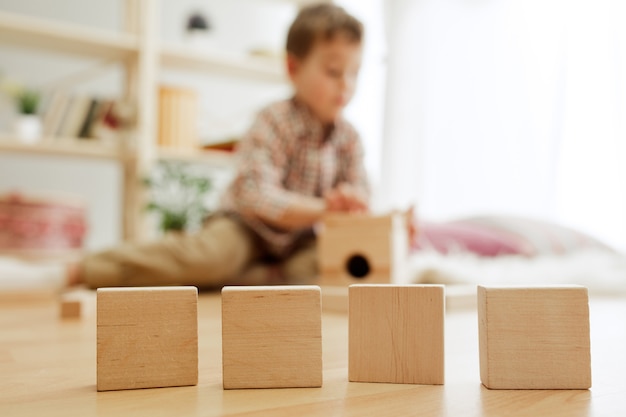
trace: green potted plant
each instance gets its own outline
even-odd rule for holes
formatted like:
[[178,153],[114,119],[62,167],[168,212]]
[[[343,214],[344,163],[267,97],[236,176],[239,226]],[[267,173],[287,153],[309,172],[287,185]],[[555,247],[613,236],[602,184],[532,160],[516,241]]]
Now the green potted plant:
[[14,100],[17,112],[17,117],[14,124],[14,132],[18,139],[26,143],[33,143],[37,141],[41,138],[42,126],[39,115],[37,114],[41,97],[40,92],[34,89],[25,87],[13,81],[4,78],[0,80],[0,89]]
[[40,95],[38,91],[26,88],[22,88],[15,96],[18,112],[18,117],[15,124],[15,133],[19,139],[26,143],[35,143],[41,138],[42,128],[41,119],[37,113],[40,100]]
[[159,228],[164,232],[181,232],[199,225],[208,211],[205,206],[205,202],[212,189],[212,181],[195,170],[193,166],[180,162],[162,161],[155,168],[150,177],[144,180],[145,184],[149,189],[150,199],[146,207],[148,211],[155,212],[159,218]]

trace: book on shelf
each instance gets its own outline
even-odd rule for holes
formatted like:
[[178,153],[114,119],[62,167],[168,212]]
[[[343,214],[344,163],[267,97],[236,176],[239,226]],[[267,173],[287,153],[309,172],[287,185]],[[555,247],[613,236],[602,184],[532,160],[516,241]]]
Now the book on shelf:
[[198,95],[196,91],[188,88],[168,86],[160,86],[159,91],[158,143],[160,147],[180,149],[196,149],[198,146]]
[[77,137],[84,121],[87,115],[91,100],[89,96],[73,96],[67,108],[65,116],[61,125],[55,134],[55,136],[62,137],[76,138]]
[[68,138],[114,140],[118,138],[127,130],[131,128],[134,122],[134,105],[122,100],[116,100],[85,95],[71,95],[57,91],[51,95],[42,114],[44,136],[50,138]]
[[68,97],[66,94],[57,91],[52,95],[48,104],[42,112],[43,134],[46,137],[52,137],[56,132],[61,122]]
[[89,103],[89,106],[80,126],[78,137],[81,138],[89,138],[91,133],[91,129],[96,116],[99,102],[96,98],[92,98]]

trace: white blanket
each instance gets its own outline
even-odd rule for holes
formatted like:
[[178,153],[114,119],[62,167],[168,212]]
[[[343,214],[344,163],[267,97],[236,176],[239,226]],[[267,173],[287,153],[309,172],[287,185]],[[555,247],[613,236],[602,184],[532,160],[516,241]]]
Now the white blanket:
[[626,293],[626,255],[597,249],[588,249],[563,255],[546,255],[529,258],[520,256],[504,256],[492,258],[482,258],[469,253],[462,253],[443,255],[433,252],[421,252],[411,257],[409,279],[414,283],[511,285],[560,284],[576,284],[588,287],[592,294],[607,294]]
[[8,257],[0,257],[0,291],[28,290],[49,289],[60,289],[64,285],[65,279],[65,264],[57,262],[37,263],[26,262]]

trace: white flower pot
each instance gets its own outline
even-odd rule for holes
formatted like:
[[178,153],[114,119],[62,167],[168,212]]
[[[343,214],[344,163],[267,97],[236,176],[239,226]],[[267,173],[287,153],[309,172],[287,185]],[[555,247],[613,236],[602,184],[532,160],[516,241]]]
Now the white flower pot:
[[18,116],[14,126],[14,132],[17,138],[22,142],[28,144],[33,144],[37,142],[41,139],[42,125],[40,118],[36,115],[25,115],[23,114]]

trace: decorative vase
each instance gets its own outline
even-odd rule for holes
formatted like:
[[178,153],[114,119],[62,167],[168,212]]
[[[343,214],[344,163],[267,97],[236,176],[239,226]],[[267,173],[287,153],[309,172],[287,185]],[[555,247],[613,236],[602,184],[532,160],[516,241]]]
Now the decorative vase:
[[39,116],[30,114],[20,114],[17,119],[14,126],[14,133],[21,142],[28,144],[33,144],[37,142],[41,139],[42,125]]
[[189,16],[186,23],[186,43],[192,47],[199,50],[203,50],[207,52],[214,52],[217,50],[211,23],[207,16],[203,12],[196,11]]

